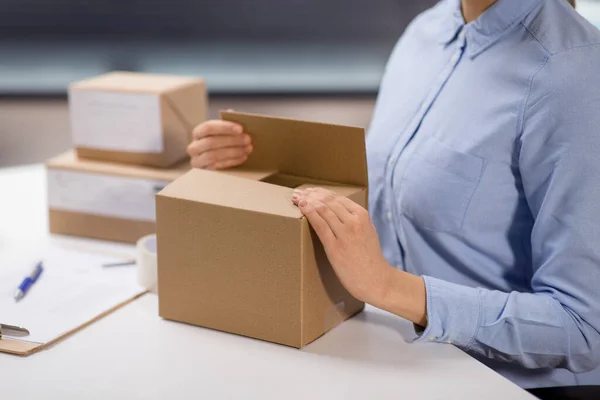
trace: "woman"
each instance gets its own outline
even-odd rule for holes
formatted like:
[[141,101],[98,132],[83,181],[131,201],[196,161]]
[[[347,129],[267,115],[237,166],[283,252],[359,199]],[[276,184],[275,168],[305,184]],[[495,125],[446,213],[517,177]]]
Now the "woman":
[[[340,280],[355,297],[416,323],[418,340],[451,343],[463,349],[522,386],[533,387],[587,384],[600,382],[600,243],[600,33],[581,17],[563,0],[446,0],[414,19],[392,52],[383,80],[367,142],[370,188],[370,214],[350,200],[318,188],[296,192],[293,199],[315,229]],[[224,168],[242,164],[253,147],[241,127],[222,121],[211,121],[196,127],[195,140],[189,147],[193,167]]]

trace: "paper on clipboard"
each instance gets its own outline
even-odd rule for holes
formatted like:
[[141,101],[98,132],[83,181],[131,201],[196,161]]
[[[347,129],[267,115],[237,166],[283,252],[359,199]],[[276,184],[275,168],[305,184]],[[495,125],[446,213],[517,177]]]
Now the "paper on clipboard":
[[43,259],[44,269],[41,277],[20,302],[15,302],[13,294],[20,281],[27,275],[36,261],[33,255],[28,255],[7,265],[2,265],[0,269],[0,322],[25,327],[30,331],[30,335],[21,339],[31,344],[44,345],[57,339],[145,292],[136,282],[136,267],[103,268],[102,264],[120,261],[124,258],[86,251],[74,250],[52,242],[48,246],[39,259]]

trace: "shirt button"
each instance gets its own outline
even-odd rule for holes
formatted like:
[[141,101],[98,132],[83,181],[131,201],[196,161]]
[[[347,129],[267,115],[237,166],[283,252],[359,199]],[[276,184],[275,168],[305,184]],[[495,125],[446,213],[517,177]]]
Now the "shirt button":
[[454,54],[451,58],[451,62],[454,63],[456,63],[458,61],[459,57],[459,55],[458,54]]
[[459,33],[459,38],[461,41],[464,40],[466,33],[464,29]]
[[394,166],[395,160],[395,158],[391,158],[388,163],[388,165],[390,168]]
[[391,222],[392,220],[392,215],[391,211],[388,211],[386,214],[386,216],[387,220]]

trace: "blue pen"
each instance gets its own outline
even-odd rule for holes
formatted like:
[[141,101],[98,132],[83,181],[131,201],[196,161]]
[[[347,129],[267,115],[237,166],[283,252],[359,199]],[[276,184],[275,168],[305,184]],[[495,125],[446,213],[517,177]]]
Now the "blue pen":
[[43,265],[41,260],[35,267],[30,275],[24,279],[16,291],[14,295],[15,302],[21,300],[26,294],[31,287],[38,279],[43,271]]

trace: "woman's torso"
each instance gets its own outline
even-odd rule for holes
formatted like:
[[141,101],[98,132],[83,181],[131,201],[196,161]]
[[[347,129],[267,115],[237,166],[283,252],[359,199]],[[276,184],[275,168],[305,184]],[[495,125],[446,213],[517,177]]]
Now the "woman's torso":
[[[524,194],[519,168],[519,137],[525,104],[532,79],[548,57],[548,46],[535,35],[543,35],[546,41],[561,41],[559,30],[552,33],[551,19],[564,12],[558,0],[517,2],[513,12],[496,17],[487,28],[472,24],[462,27],[462,17],[451,0],[441,3],[415,20],[398,43],[389,61],[381,87],[376,110],[367,140],[370,189],[370,212],[378,231],[385,256],[391,264],[418,275],[428,275],[464,285],[506,291],[529,292],[532,268],[530,239],[534,220]],[[558,385],[583,383],[566,370],[527,372],[507,365],[493,364],[514,380],[526,379],[530,386],[547,385],[549,380]]]

